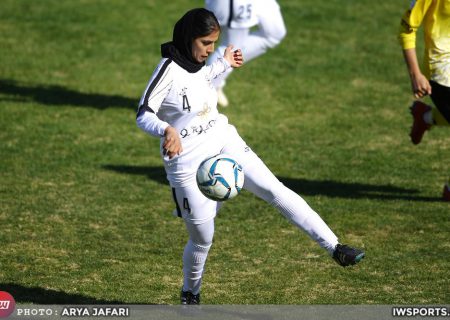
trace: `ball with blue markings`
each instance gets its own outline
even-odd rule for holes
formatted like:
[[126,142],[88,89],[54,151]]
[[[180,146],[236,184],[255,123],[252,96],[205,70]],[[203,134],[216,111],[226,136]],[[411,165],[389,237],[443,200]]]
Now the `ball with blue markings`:
[[244,181],[244,173],[241,165],[230,156],[224,154],[220,154],[206,159],[200,164],[196,174],[197,184],[201,192],[208,198],[217,201],[225,201],[235,197],[239,194],[243,187]]

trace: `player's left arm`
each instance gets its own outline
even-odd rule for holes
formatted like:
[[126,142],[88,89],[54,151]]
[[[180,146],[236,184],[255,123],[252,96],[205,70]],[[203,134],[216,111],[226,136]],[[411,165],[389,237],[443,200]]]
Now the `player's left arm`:
[[244,61],[241,49],[233,50],[233,45],[228,45],[224,52],[224,59],[229,63],[231,67],[236,68],[240,67],[242,66]]
[[241,49],[233,50],[233,45],[229,45],[224,51],[224,55],[218,57],[216,61],[211,64],[206,66],[207,73],[211,79],[212,79],[225,72],[231,67],[236,68],[242,66],[243,62],[243,57]]

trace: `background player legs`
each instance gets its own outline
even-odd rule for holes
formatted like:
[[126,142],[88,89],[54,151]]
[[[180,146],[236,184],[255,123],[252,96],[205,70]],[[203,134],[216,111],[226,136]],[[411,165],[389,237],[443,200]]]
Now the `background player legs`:
[[[410,135],[413,143],[418,144],[420,143],[424,134],[434,126],[441,127],[450,127],[450,88],[439,84],[431,80],[430,83],[432,90],[431,98],[435,106],[428,105],[418,100],[414,102],[411,108],[411,111],[413,115],[413,123]],[[450,181],[444,185],[443,196],[443,200],[450,201]]]
[[450,87],[443,86],[431,80],[430,83],[432,90],[431,98],[436,107],[439,111],[434,113],[435,124],[439,126],[450,126]]
[[[214,61],[220,56],[222,56],[225,49],[226,48],[225,43],[233,44],[235,49],[242,49],[244,60],[246,63],[263,54],[270,48],[274,47],[280,43],[285,34],[281,31],[278,33],[271,36],[267,35],[264,30],[258,30],[250,33],[248,29],[225,29],[222,34],[223,40],[220,42],[222,43],[213,54],[210,59]],[[233,69],[231,68],[226,72],[215,79],[213,83],[216,88],[222,88],[225,84],[227,77],[231,74]]]
[[[269,1],[258,15],[259,24],[256,30],[252,31],[246,28],[240,29],[232,29],[222,25],[222,31],[220,45],[208,61],[213,62],[220,56],[222,56],[226,46],[230,44],[234,45],[235,49],[242,49],[244,61],[247,63],[255,58],[260,56],[265,53],[268,49],[276,47],[286,35],[286,29],[279,5],[274,1]],[[214,86],[223,94],[223,87],[225,86],[227,77],[232,73],[232,68],[228,71],[217,78],[213,81]]]
[[[450,87],[443,86],[433,81],[429,81],[432,88],[432,93],[431,98],[436,107],[432,109],[434,125],[441,126],[450,127]],[[444,201],[450,201],[450,177],[446,184],[444,185],[443,194],[442,196]]]

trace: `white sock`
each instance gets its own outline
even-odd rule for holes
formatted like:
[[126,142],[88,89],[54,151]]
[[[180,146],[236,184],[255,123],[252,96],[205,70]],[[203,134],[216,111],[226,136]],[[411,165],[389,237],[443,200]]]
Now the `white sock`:
[[196,244],[189,240],[185,247],[183,257],[183,269],[184,277],[183,290],[192,292],[194,294],[198,294],[200,291],[201,283],[204,267],[209,250],[212,245],[204,246]]

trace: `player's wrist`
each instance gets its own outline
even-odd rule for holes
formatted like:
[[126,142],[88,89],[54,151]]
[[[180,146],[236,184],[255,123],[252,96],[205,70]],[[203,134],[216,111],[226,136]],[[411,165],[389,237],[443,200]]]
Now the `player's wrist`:
[[167,126],[164,130],[164,136],[165,136],[170,133],[171,130],[174,129],[172,126],[168,125]]

